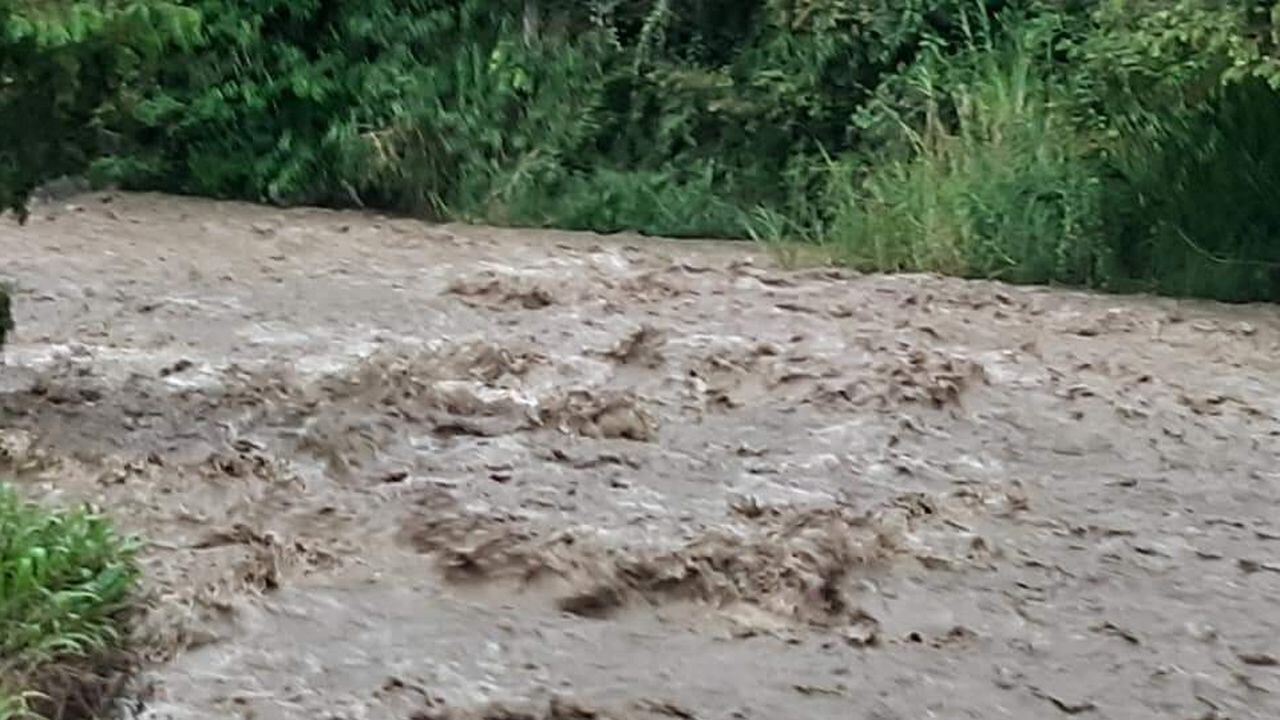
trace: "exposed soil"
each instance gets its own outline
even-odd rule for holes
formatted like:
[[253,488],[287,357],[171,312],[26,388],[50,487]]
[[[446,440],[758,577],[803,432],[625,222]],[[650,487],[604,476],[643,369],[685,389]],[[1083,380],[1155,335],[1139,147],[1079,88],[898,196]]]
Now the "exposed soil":
[[16,281],[17,330],[0,377],[4,465],[27,494],[58,503],[92,501],[146,540],[147,610],[139,634],[149,656],[131,713],[139,718],[610,718],[758,719],[1085,718],[1201,720],[1280,717],[1280,313],[1274,308],[1112,297],[925,277],[863,277],[828,269],[783,271],[750,246],[451,227],[351,213],[277,209],[141,195],[87,195],[37,211],[28,227],[0,224],[4,273]]

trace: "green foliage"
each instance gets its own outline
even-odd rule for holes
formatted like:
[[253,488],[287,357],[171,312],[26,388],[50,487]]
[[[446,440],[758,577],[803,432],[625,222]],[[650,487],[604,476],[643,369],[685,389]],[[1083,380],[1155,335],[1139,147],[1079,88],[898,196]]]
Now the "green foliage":
[[1131,282],[1142,288],[1177,295],[1204,296],[1233,301],[1280,300],[1280,147],[1280,93],[1258,78],[1225,87],[1198,111],[1154,135],[1149,126],[1129,132],[1108,160],[1110,176],[1103,215],[1109,240],[1117,249],[1117,257]]
[[876,165],[859,187],[847,169],[832,180],[844,191],[826,235],[839,258],[864,269],[912,269],[1023,282],[1064,282],[1080,284],[1096,282],[1103,260],[1097,228],[1098,183],[1084,158],[1089,148],[1055,106],[1047,88],[1034,76],[1024,55],[1005,60],[990,57],[974,85],[959,85],[946,90],[946,103],[956,107],[955,129],[946,128],[933,110],[909,160],[886,159]]
[[510,184],[548,165],[591,133],[600,80],[597,54],[589,42],[574,44],[522,40],[518,13],[475,0],[461,3],[396,0],[362,3],[197,0],[193,5],[204,17],[205,37],[195,60],[169,67],[160,88],[138,105],[127,133],[136,140],[134,151],[99,163],[99,171],[132,183],[222,197],[242,197],[284,203],[309,202],[382,206],[441,215],[447,204],[476,210],[500,199]]
[[0,485],[0,719],[24,716],[28,697],[43,670],[56,663],[117,650],[123,642],[121,618],[139,576],[133,544],[117,535],[105,519],[85,510],[52,513],[20,499],[10,487]]
[[589,174],[554,174],[540,183],[538,177],[521,184],[519,194],[508,199],[503,214],[486,218],[513,224],[609,232],[627,230],[672,237],[711,237],[745,232],[743,211],[720,198],[724,188],[713,164],[707,163],[689,170],[675,169],[644,171],[621,171],[603,168]]
[[92,1],[0,0],[0,209],[11,209],[23,216],[28,194],[45,180],[81,171],[109,138],[104,136],[104,121],[128,108],[129,84],[173,42],[192,37],[196,17],[191,12],[159,0],[96,0]]
[[1176,2],[1107,5],[1092,16],[1092,31],[1076,40],[1070,52],[1072,76],[1088,126],[1099,128],[1098,174],[1106,185],[1102,209],[1103,235],[1119,265],[1120,280],[1113,285],[1235,301],[1280,299],[1280,203],[1274,202],[1280,179],[1280,2],[1180,0]]
[[796,193],[786,171],[799,157],[816,158],[820,148],[843,150],[858,144],[850,118],[881,79],[915,55],[925,32],[953,33],[946,11],[972,1],[910,2],[891,9],[867,0],[798,3],[780,0],[583,0],[498,2],[423,0],[379,0],[367,3],[193,0],[208,32],[194,60],[170,67],[159,89],[138,105],[125,132],[135,145],[98,165],[102,174],[140,186],[260,200],[382,206],[439,215],[609,230],[627,227],[663,234],[743,235],[742,216],[755,205],[780,206]]
[[[390,208],[434,217],[599,230],[818,242],[838,259],[873,270],[933,269],[970,275],[1207,295],[1226,299],[1277,298],[1273,147],[1280,88],[1280,4],[1273,0],[381,0],[350,4],[327,0],[184,0],[204,28],[193,47],[144,88],[136,61],[96,64],[123,81],[103,101],[99,81],[40,85],[73,87],[74,118],[60,132],[93,134],[24,163],[60,173],[113,141],[95,165],[97,176],[137,187],[267,201]],[[94,7],[131,8],[99,0]]]
[[1280,299],[1280,204],[1273,201],[1280,186],[1280,87],[1276,83],[1276,40],[1280,12],[1266,3],[1184,0],[1174,3],[1108,2],[1082,15],[1007,13],[994,23],[965,22],[967,42],[960,48],[944,43],[886,84],[860,114],[861,125],[878,139],[879,152],[851,154],[835,165],[828,191],[827,215],[816,231],[837,259],[871,270],[921,269],[1026,282],[1058,282],[1239,300]]
[[971,47],[966,55],[946,58],[936,53],[916,67],[907,81],[909,106],[924,108],[923,120],[916,126],[886,107],[881,112],[894,116],[909,148],[904,158],[881,156],[862,181],[855,161],[836,163],[831,181],[833,215],[823,234],[836,257],[859,268],[883,270],[927,270],[967,276],[995,277],[1018,282],[1097,283],[1106,258],[1098,228],[1099,183],[1088,163],[1089,146],[1060,107],[1061,98],[1037,68],[1035,50],[1021,37],[1013,36],[997,48],[987,44]]

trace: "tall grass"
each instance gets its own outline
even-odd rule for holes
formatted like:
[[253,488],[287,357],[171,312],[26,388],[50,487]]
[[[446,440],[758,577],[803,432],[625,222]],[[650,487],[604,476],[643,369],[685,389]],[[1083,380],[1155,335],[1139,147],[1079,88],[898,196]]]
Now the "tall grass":
[[124,642],[122,618],[139,577],[134,544],[118,535],[104,518],[86,510],[52,512],[20,499],[13,489],[0,484],[0,720],[28,717],[30,708],[40,704],[41,677],[63,662],[87,662],[118,650]]
[[743,234],[743,212],[725,197],[723,182],[717,177],[714,165],[705,164],[688,170],[624,171],[604,168],[522,183],[501,207],[489,209],[488,219],[513,224],[608,232],[631,230],[644,234],[674,237],[700,238]]
[[1280,296],[1280,141],[1280,92],[1257,80],[1229,86],[1204,109],[1159,127],[1131,122],[1109,155],[1109,180],[1103,212],[1108,238],[1132,287],[1175,295],[1205,296],[1230,301],[1277,300]]
[[936,53],[906,77],[908,92],[918,98],[922,111],[914,119],[884,107],[895,120],[903,147],[898,153],[890,149],[867,165],[866,158],[847,158],[830,164],[830,216],[823,235],[834,258],[862,269],[884,271],[918,270],[1028,282],[1098,283],[1109,262],[1099,234],[1100,185],[1089,161],[1090,144],[1072,123],[1055,88],[1041,72],[1033,45],[1015,34],[1001,45],[975,43],[965,57],[944,59]]

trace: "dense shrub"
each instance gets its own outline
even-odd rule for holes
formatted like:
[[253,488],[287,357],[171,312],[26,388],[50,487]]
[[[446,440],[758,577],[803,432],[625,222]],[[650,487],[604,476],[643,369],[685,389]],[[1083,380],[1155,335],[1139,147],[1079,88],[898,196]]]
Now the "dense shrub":
[[112,117],[129,111],[130,87],[167,46],[194,37],[196,14],[171,3],[143,0],[58,1],[54,0],[0,0],[0,208],[25,213],[25,202],[31,191],[47,179],[82,171],[94,156],[111,147],[106,125]]
[[[99,176],[137,187],[276,202],[384,207],[432,216],[600,230],[817,241],[838,259],[875,270],[931,269],[970,275],[1247,299],[1276,297],[1275,128],[1280,107],[1280,5],[1273,0],[401,0],[344,3],[333,0],[184,0],[204,21],[198,46],[166,65],[156,85],[92,115],[87,127],[111,131],[114,142],[95,167]],[[83,107],[103,107],[89,92]]]
[[139,575],[132,544],[115,533],[108,521],[87,511],[52,512],[21,500],[11,488],[0,484],[0,719],[25,717],[30,707],[41,705],[42,680],[61,666],[90,663],[119,650],[123,643],[122,618]]
[[503,174],[536,172],[540,154],[551,155],[580,141],[591,118],[599,74],[589,44],[525,43],[517,15],[476,0],[458,3],[382,0],[366,3],[197,0],[205,30],[202,50],[187,62],[170,64],[159,89],[137,106],[129,132],[135,152],[106,160],[98,169],[136,183],[193,193],[274,201],[378,205],[440,215],[448,203],[480,206],[499,185]]
[[160,89],[136,108],[133,149],[100,165],[108,174],[143,186],[274,201],[377,205],[513,222],[613,229],[629,227],[668,234],[742,235],[744,211],[759,205],[782,206],[793,192],[786,169],[798,159],[855,148],[860,142],[850,119],[882,79],[916,56],[924,37],[954,33],[950,11],[974,0],[905,3],[892,11],[862,0],[832,2],[616,0],[558,2],[379,0],[366,3],[193,0],[206,25],[205,45],[194,60],[171,66]]
[[1057,69],[1065,82],[1075,82],[1082,107],[1091,114],[1091,124],[1101,129],[1099,175],[1106,184],[1102,212],[1103,234],[1120,266],[1116,285],[1230,300],[1280,300],[1280,164],[1280,3],[1259,0],[1150,2],[1132,2],[1123,13],[1108,3],[1092,16],[1092,31],[1078,38],[1065,66]]
[[1004,13],[993,23],[970,13],[965,42],[928,53],[886,85],[861,116],[889,140],[887,153],[850,152],[830,175],[826,219],[815,232],[841,260],[872,269],[921,269],[1030,282],[1055,282],[1213,297],[1230,300],[1280,299],[1280,205],[1272,200],[1280,190],[1276,158],[1280,148],[1280,78],[1274,49],[1280,15],[1254,12],[1265,3],[1180,2],[1100,3],[1077,12]]

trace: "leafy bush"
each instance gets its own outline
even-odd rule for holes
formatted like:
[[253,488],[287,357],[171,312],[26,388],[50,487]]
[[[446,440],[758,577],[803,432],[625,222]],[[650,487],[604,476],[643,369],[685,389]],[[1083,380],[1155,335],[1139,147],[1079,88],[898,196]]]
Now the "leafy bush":
[[1280,205],[1273,201],[1280,184],[1280,72],[1275,49],[1280,32],[1280,3],[1267,15],[1253,11],[1265,4],[1181,0],[1175,3],[1104,3],[1082,15],[1006,13],[994,24],[960,15],[967,40],[960,50],[940,46],[881,87],[881,94],[861,112],[862,126],[882,137],[886,151],[850,154],[834,166],[825,203],[826,217],[807,233],[822,237],[837,259],[871,270],[919,269],[1028,282],[1050,281],[1236,300],[1280,299]]
[[0,718],[20,717],[39,686],[43,674],[56,664],[93,658],[119,649],[123,641],[122,618],[139,576],[133,543],[117,535],[105,519],[86,510],[53,513],[21,500],[11,488],[0,485]]
[[1257,80],[1224,87],[1205,107],[1153,139],[1149,130],[1131,132],[1110,160],[1111,179],[1103,210],[1107,239],[1111,242],[1131,286],[1177,295],[1204,296],[1233,301],[1280,300],[1280,203],[1276,202],[1280,170],[1280,92]]
[[224,197],[240,197],[284,203],[313,202],[344,205],[373,205],[441,216],[447,206],[479,210],[496,201],[506,186],[536,168],[551,163],[590,132],[601,74],[591,43],[563,44],[522,40],[519,13],[501,3],[388,0],[366,3],[331,3],[273,0],[251,3],[199,0],[192,4],[203,16],[205,32],[201,49],[191,62],[171,65],[162,77],[162,85],[137,106],[127,133],[135,140],[133,151],[99,163],[100,172],[139,185]]
[[1093,16],[1093,30],[1076,43],[1070,59],[1090,123],[1105,129],[1099,173],[1106,184],[1101,218],[1106,242],[1113,248],[1126,287],[1235,300],[1280,300],[1280,203],[1274,202],[1280,175],[1280,4],[1253,0],[1217,3],[1204,0],[1181,0],[1171,3],[1135,3],[1125,14],[1108,5]]
[[947,9],[974,6],[974,0],[914,2],[890,9],[866,0],[807,2],[772,0],[526,0],[512,1],[377,0],[366,3],[192,0],[207,29],[200,49],[190,62],[172,65],[122,130],[135,143],[98,166],[103,175],[142,187],[288,203],[302,202],[389,207],[435,215],[609,230],[628,227],[656,233],[743,236],[742,216],[756,205],[783,206],[795,193],[785,170],[800,158],[853,148],[858,142],[849,119],[882,78],[913,58],[925,33],[954,33]]
[[[152,86],[139,84],[133,49],[100,66],[118,80],[104,105],[99,78],[12,89],[19,68],[43,58],[41,46],[7,66],[7,103],[46,87],[75,87],[65,128],[78,142],[23,160],[22,177],[75,165],[104,148],[95,173],[134,187],[267,201],[389,208],[435,217],[613,231],[817,241],[841,260],[874,270],[930,269],[1023,281],[1050,281],[1242,299],[1280,297],[1275,268],[1274,137],[1280,80],[1280,4],[1273,0],[639,0],[380,0],[350,4],[323,0],[183,0],[203,21],[203,32],[182,61],[166,63]],[[69,3],[127,14],[144,1]]]
[[129,84],[172,42],[191,38],[195,31],[195,15],[173,4],[156,0],[37,1],[33,0],[0,0],[0,209],[12,209],[25,218],[25,202],[32,190],[48,179],[82,171],[109,140],[104,127],[113,115],[126,112],[130,98]]

